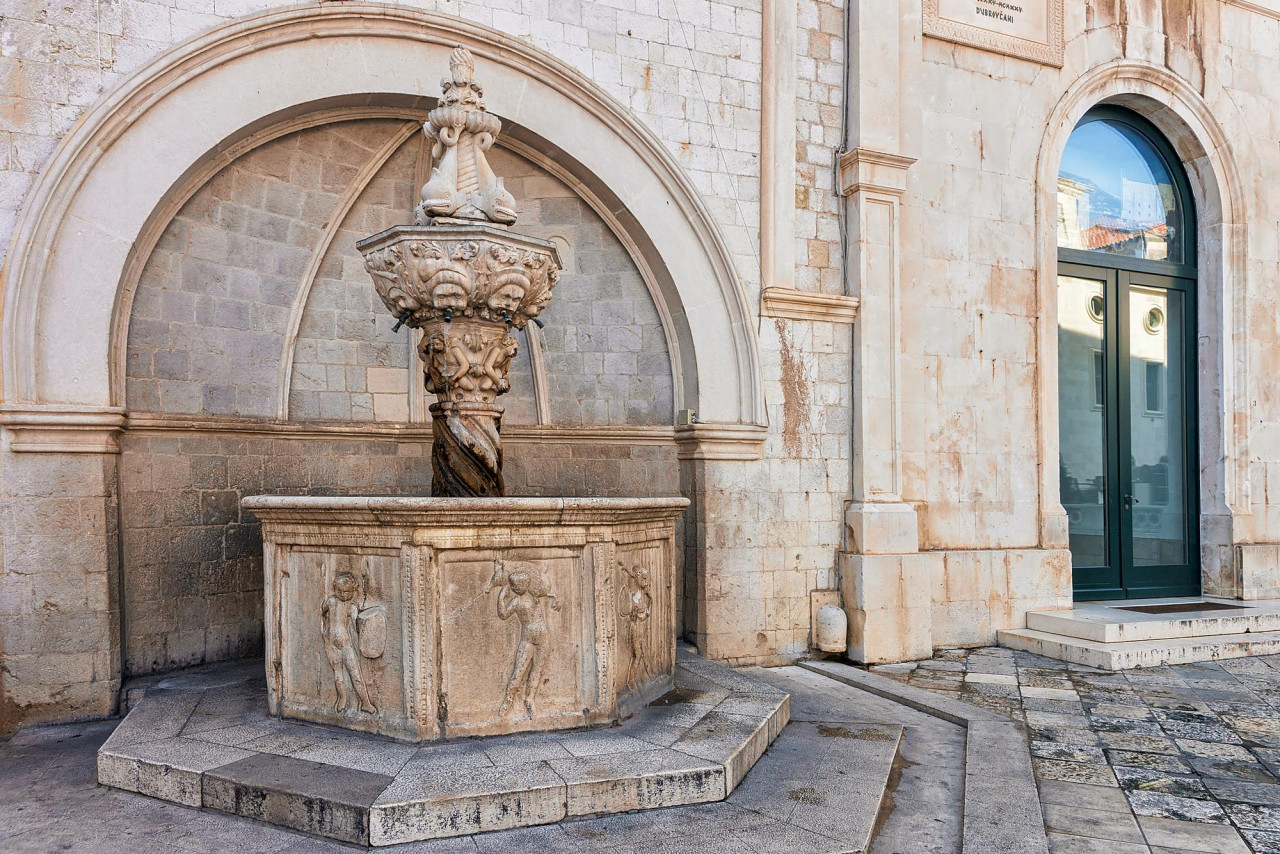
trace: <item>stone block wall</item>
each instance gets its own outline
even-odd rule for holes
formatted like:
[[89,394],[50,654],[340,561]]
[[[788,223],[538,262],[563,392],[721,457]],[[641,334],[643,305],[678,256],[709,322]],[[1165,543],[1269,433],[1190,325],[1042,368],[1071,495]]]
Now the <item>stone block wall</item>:
[[0,530],[4,539],[0,591],[0,732],[9,732],[20,723],[84,719],[112,714],[121,676],[118,648],[119,617],[117,539],[118,488],[114,458],[96,455],[12,454],[0,454]]
[[840,256],[840,211],[842,200],[835,186],[835,159],[845,142],[841,137],[844,126],[844,88],[845,20],[843,3],[826,0],[799,0],[797,9],[796,198],[796,287],[805,291],[842,295],[846,293],[843,262]]
[[[262,647],[263,571],[260,523],[239,507],[242,497],[259,494],[368,495],[423,495],[431,492],[430,432],[415,440],[388,437],[278,438],[265,431],[224,432],[178,438],[171,432],[151,431],[125,437],[120,474],[120,516],[122,523],[124,666],[127,675],[154,673],[214,661],[259,655]],[[567,444],[507,441],[505,476],[510,495],[671,496],[678,490],[673,444]]]

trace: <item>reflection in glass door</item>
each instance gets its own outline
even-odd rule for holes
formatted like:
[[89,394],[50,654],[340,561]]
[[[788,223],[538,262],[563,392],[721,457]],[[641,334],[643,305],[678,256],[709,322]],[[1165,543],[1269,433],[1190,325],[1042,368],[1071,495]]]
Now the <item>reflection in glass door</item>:
[[1197,505],[1195,478],[1193,339],[1186,333],[1195,326],[1189,310],[1191,281],[1172,277],[1060,263],[1058,301],[1060,492],[1068,517],[1076,597],[1080,599],[1198,595]]
[[1188,521],[1188,471],[1194,471],[1194,460],[1188,454],[1187,421],[1192,418],[1187,391],[1194,378],[1187,365],[1185,294],[1181,290],[1159,286],[1173,283],[1161,277],[1146,277],[1151,284],[1142,284],[1144,277],[1134,272],[1123,276],[1127,281],[1128,419],[1122,430],[1127,438],[1122,504],[1129,517],[1126,548],[1132,568],[1124,580],[1126,588],[1156,591],[1175,582],[1181,568],[1190,563]]
[[1061,500],[1069,516],[1070,546],[1078,584],[1082,580],[1081,571],[1085,568],[1088,584],[1110,584],[1115,566],[1109,529],[1109,485],[1113,481],[1108,438],[1111,433],[1108,423],[1109,376],[1107,366],[1106,304],[1107,276],[1096,279],[1064,275],[1059,277],[1058,318],[1060,453],[1059,467]]

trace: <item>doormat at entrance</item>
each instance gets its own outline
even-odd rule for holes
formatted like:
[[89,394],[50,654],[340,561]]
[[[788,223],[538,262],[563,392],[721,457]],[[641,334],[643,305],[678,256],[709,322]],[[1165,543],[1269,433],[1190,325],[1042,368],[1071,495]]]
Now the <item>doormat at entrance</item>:
[[1183,602],[1138,606],[1119,607],[1116,609],[1151,614],[1160,614],[1181,613],[1195,611],[1207,611],[1243,609],[1245,606],[1232,605],[1214,602],[1202,601],[1198,602]]

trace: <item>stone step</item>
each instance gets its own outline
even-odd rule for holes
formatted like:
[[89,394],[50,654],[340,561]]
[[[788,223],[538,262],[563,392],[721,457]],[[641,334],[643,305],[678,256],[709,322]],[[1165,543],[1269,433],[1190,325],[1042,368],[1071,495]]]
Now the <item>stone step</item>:
[[1024,725],[965,703],[836,661],[802,661],[799,666],[965,728],[962,854],[1050,854]]
[[[1138,600],[1119,603],[1078,603],[1072,610],[1030,611],[1027,617],[1027,629],[1102,643],[1111,643],[1280,631],[1280,604],[1272,601],[1244,603],[1205,597],[1198,600],[1171,599],[1163,600]],[[1169,603],[1188,605],[1199,601],[1233,606],[1222,610],[1200,610],[1161,614],[1145,613],[1127,609]]]
[[1280,631],[1268,631],[1117,642],[1101,642],[1033,629],[999,631],[998,638],[1000,645],[1103,670],[1115,670],[1187,663],[1280,653]]
[[98,752],[98,780],[102,784],[185,805],[211,809],[349,843],[378,846],[547,824],[570,818],[725,800],[786,726],[790,715],[789,695],[770,684],[680,650],[673,692],[614,727],[412,744],[327,726],[280,720],[268,714],[261,662],[227,681],[201,677],[165,681],[146,691]]
[[747,782],[729,800],[737,806],[768,814],[772,811],[780,789],[785,793],[793,823],[842,843],[841,851],[870,852],[878,818],[894,806],[890,788],[894,767],[899,760],[905,731],[895,708],[888,714],[878,714],[861,691],[826,676],[795,665],[765,670],[745,671],[800,699],[798,711],[793,705],[791,724]]

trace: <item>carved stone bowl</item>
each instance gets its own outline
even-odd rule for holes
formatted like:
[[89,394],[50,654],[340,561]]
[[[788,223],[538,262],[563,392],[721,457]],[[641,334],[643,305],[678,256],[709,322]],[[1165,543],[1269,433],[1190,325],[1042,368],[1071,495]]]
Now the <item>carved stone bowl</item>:
[[409,498],[260,496],[246,498],[242,505],[262,520],[265,558],[265,621],[268,698],[270,713],[415,741],[600,725],[619,721],[670,690],[675,666],[675,520],[689,503],[685,498]]

